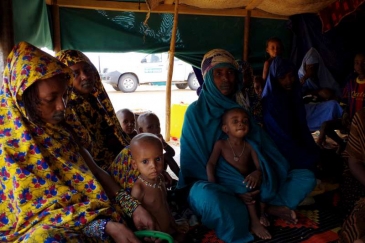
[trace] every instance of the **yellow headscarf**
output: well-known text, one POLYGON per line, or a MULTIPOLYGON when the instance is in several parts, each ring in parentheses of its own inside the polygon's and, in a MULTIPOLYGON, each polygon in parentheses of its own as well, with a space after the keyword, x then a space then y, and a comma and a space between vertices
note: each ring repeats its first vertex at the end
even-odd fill
MULTIPOLYGON (((91 154, 98 165, 104 169, 108 168, 115 158, 124 147, 129 144, 130 140, 128 136, 123 132, 107 93, 104 88, 99 76, 97 81, 91 94, 96 100, 96 105, 92 105, 91 101, 80 95, 72 88, 69 96, 66 113, 67 119, 67 123, 71 125, 83 143, 83 146, 88 149, 91 154), (117 142, 121 143, 119 144, 114 143, 110 145, 110 141, 113 137, 104 135, 105 127, 101 127, 103 122, 106 123, 109 128, 112 129, 117 142)), ((76 50, 64 50, 56 53, 56 58, 68 66, 72 66, 78 63, 83 62, 87 63, 93 68, 95 73, 98 73, 96 69, 89 59, 81 52, 76 50)))
POLYGON ((54 125, 47 123, 41 125, 32 122, 27 118, 22 97, 24 91, 38 80, 49 78, 62 73, 71 74, 71 70, 51 56, 26 42, 22 42, 14 47, 8 58, 4 73, 3 86, 0 92, 0 198, 0 242, 18 242, 26 238, 31 242, 43 242, 51 233, 44 233, 51 228, 56 229, 62 235, 63 230, 76 232, 97 217, 104 215, 111 216, 110 202, 101 186, 86 165, 78 150, 78 146, 73 141, 69 132, 59 125, 54 125))

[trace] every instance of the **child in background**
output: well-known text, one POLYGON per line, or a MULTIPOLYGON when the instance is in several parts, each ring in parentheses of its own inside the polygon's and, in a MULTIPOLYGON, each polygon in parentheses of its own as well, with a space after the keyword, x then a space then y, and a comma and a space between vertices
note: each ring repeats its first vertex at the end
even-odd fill
MULTIPOLYGON (((140 115, 137 120, 138 126, 138 133, 150 133, 154 134, 159 137, 163 145, 163 149, 165 150, 164 157, 164 170, 166 171, 168 165, 170 168, 176 176, 177 177, 179 176, 179 172, 180 170, 179 166, 174 159, 175 153, 174 149, 168 144, 167 144, 160 133, 161 131, 159 119, 156 114, 155 114, 151 112, 147 112, 140 115)), ((168 182, 171 186, 172 180, 172 178, 164 178, 171 181, 168 182)))
POLYGON ((116 114, 117 117, 121 125, 122 129, 129 137, 131 139, 135 136, 137 135, 137 131, 135 129, 135 116, 133 112, 129 109, 120 109, 116 114))
MULTIPOLYGON (((222 118, 222 130, 227 134, 228 138, 225 140, 218 140, 215 144, 211 155, 208 161, 206 169, 207 171, 208 181, 215 183, 216 182, 215 169, 218 161, 220 157, 223 157, 225 161, 238 170, 245 178, 244 182, 249 190, 258 189, 261 184, 262 173, 258 157, 255 151, 248 142, 244 140, 245 137, 249 131, 249 121, 248 114, 242 108, 236 108, 226 111, 222 118)), ((264 226, 269 226, 269 222, 264 213, 265 208, 265 204, 261 202, 261 213, 260 220, 258 217, 255 204, 246 204, 248 209, 251 220, 251 228, 254 234, 263 239, 271 239, 271 236, 264 226)))
POLYGON ((266 42, 266 53, 270 54, 269 55, 269 59, 264 62, 263 72, 262 77, 264 81, 265 82, 268 75, 270 66, 273 59, 277 56, 281 56, 284 50, 284 47, 282 42, 280 38, 276 37, 270 37, 266 42))
POLYGON ((158 225, 159 230, 173 236, 176 241, 174 242, 184 242, 184 235, 188 230, 188 224, 181 225, 177 225, 170 211, 167 200, 167 192, 163 177, 161 174, 164 168, 164 163, 163 146, 160 139, 156 135, 149 133, 142 133, 133 138, 130 144, 130 149, 132 157, 132 165, 134 169, 138 170, 140 174, 133 187, 131 192, 131 196, 139 201, 143 206, 155 219, 158 225))
POLYGON ((264 81, 262 77, 258 76, 254 76, 254 88, 255 92, 260 99, 261 99, 262 93, 264 86, 264 81))

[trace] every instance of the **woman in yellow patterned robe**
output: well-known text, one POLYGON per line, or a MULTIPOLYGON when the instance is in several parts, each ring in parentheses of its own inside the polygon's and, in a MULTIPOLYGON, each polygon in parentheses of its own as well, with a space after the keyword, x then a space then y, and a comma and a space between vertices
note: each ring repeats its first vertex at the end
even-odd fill
MULTIPOLYGON (((65 109, 62 94, 51 92, 46 99, 40 98, 46 94, 39 88, 41 83, 61 80, 62 84, 55 82, 56 86, 64 86, 64 91, 70 81, 71 70, 51 56, 24 41, 15 46, 8 58, 4 73, 3 86, 0 93, 0 242, 84 242, 110 239, 106 232, 107 224, 123 228, 122 224, 117 223, 121 218, 111 206, 111 203, 102 187, 91 172, 80 153, 80 147, 74 141, 71 135, 59 121, 65 109), (33 119, 38 111, 39 107, 49 107, 56 102, 60 112, 53 114, 50 118, 52 122, 42 119, 33 119), (38 100, 30 93, 35 91, 39 95, 38 100), (30 111, 35 107, 34 113, 30 111), (29 101, 35 101, 35 105, 29 101)), ((47 110, 43 109, 40 114, 41 118, 47 115, 47 110)))

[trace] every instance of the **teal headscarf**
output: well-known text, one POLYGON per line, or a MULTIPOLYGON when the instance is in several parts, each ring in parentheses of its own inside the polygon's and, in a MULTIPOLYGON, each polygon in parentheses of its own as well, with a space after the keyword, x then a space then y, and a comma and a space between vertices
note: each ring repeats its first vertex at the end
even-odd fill
MULTIPOLYGON (((181 152, 180 163, 181 169, 178 186, 183 187, 199 180, 203 180, 207 181, 206 164, 213 149, 214 143, 219 139, 225 138, 226 136, 221 129, 221 118, 225 111, 239 106, 234 99, 235 95, 230 96, 225 96, 219 91, 215 85, 213 77, 213 71, 215 68, 228 67, 237 70, 237 91, 241 90, 242 82, 238 82, 239 78, 238 65, 233 56, 225 50, 216 49, 209 52, 204 56, 202 64, 202 70, 204 81, 201 93, 197 101, 191 104, 186 111, 184 121, 181 139, 181 152)), ((278 188, 287 178, 289 166, 287 161, 279 152, 271 139, 254 120, 250 116, 250 130, 246 139, 256 151, 259 157, 261 166, 263 173, 263 182, 261 188, 261 196, 263 201, 268 201, 274 197, 278 188)), ((217 168, 217 177, 222 178, 220 182, 227 185, 238 193, 246 193, 246 188, 242 182, 244 178, 237 170, 225 163, 220 162, 217 168)))

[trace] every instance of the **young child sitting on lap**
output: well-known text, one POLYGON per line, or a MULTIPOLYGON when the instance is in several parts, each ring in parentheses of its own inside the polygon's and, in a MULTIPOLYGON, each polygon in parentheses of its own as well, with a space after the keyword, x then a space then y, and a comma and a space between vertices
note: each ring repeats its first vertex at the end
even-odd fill
POLYGON ((131 139, 135 136, 137 135, 137 131, 135 129, 135 114, 129 109, 120 109, 116 114, 117 117, 121 125, 122 129, 129 137, 131 139))
MULTIPOLYGON (((255 151, 248 142, 244 140, 245 137, 249 131, 249 121, 248 114, 242 108, 235 108, 225 112, 222 118, 222 130, 227 134, 228 138, 225 140, 218 140, 215 144, 213 150, 206 167, 208 177, 208 181, 215 183, 216 182, 215 169, 220 156, 222 156, 228 163, 239 171, 245 178, 244 182, 249 189, 256 189, 260 187, 262 173, 260 168, 258 156, 255 151)), ((271 239, 271 236, 264 226, 268 226, 269 222, 264 213, 264 203, 261 203, 261 215, 260 220, 257 214, 255 204, 247 204, 247 206, 251 220, 251 226, 253 233, 262 239, 271 239)), ((242 195, 239 195, 242 199, 244 202, 242 195)))
MULTIPOLYGON (((165 152, 164 155, 164 170, 166 170, 168 165, 170 168, 177 177, 179 176, 179 172, 180 170, 179 166, 174 159, 175 153, 174 149, 168 144, 166 142, 163 138, 163 137, 160 133, 161 131, 159 117, 158 119, 157 115, 151 112, 147 112, 140 115, 137 120, 138 126, 138 133, 150 133, 154 134, 158 137, 159 137, 163 145, 163 148, 165 152)), ((171 183, 173 181, 170 181, 170 185, 171 183)))
POLYGON ((130 149, 132 157, 132 164, 133 168, 138 170, 140 174, 133 187, 130 195, 141 202, 143 206, 155 219, 159 227, 160 231, 167 233, 175 237, 176 242, 183 242, 184 235, 188 230, 188 225, 177 225, 172 215, 167 202, 167 192, 163 177, 161 174, 164 168, 164 163, 163 146, 160 139, 156 135, 149 133, 142 133, 133 138, 130 144, 130 149))

